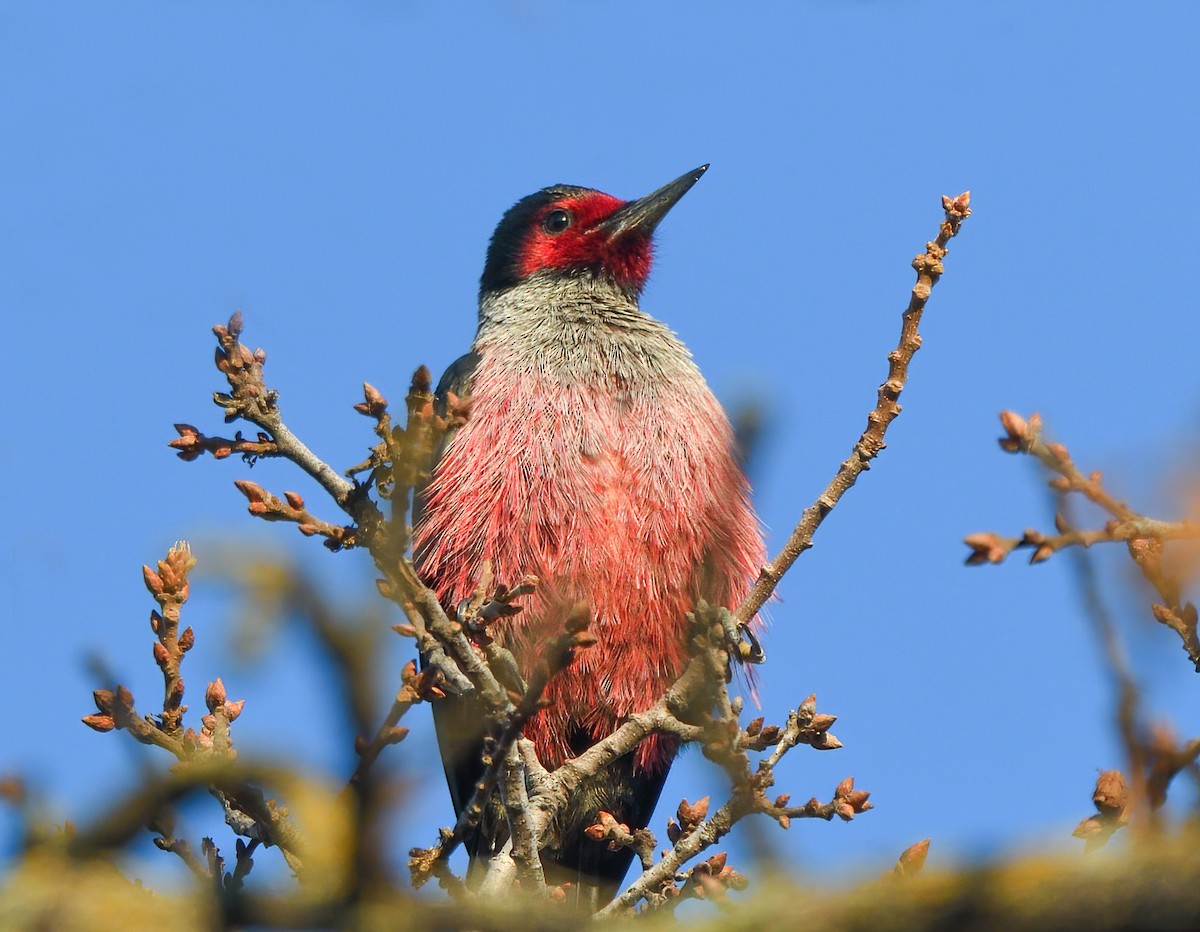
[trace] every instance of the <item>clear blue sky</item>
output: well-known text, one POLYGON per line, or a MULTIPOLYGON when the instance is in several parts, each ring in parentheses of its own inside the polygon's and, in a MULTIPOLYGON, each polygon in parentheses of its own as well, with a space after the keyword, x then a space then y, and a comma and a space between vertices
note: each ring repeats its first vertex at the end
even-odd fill
MULTIPOLYGON (((749 15, 724 4, 376 3, 6 3, 0 13, 0 254, 7 399, 3 407, 0 675, 9 703, 0 726, 0 770, 23 770, 57 813, 83 819, 133 778, 139 758, 123 737, 95 735, 78 724, 96 681, 85 658, 100 655, 149 707, 158 690, 139 568, 187 536, 204 567, 227 537, 295 557, 351 604, 373 597, 364 554, 329 555, 285 526, 256 526, 230 482, 239 476, 319 497, 282 464, 179 463, 165 447, 175 420, 219 432, 209 326, 241 307, 293 427, 339 468, 357 462, 373 437, 351 408, 365 378, 398 402, 417 363, 440 370, 470 343, 485 242, 505 207, 538 187, 561 180, 633 198, 705 161, 713 168, 662 225, 656 270, 642 304, 685 338, 720 398, 766 400, 770 429, 755 469, 756 503, 776 545, 829 478, 865 423, 913 276, 908 261, 937 230, 940 195, 972 189, 975 214, 951 250, 887 451, 833 515, 779 592, 761 685, 765 715, 777 722, 811 690, 838 721, 844 751, 790 755, 779 788, 824 798, 851 773, 879 807, 851 825, 800 824, 767 834, 799 871, 885 870, 907 844, 931 835, 936 862, 1063 840, 1087 810, 1096 769, 1121 764, 1110 724, 1110 699, 1067 562, 964 570, 964 533, 1049 525, 1049 504, 1030 464, 999 453, 998 410, 1041 411, 1086 468, 1101 468, 1134 504, 1167 515, 1166 478, 1196 460, 1196 307, 1199 10, 1194 4, 845 2, 769 4, 749 15)), ((347 774, 350 760, 315 697, 326 682, 302 637, 284 628, 274 660, 252 665, 230 660, 229 596, 213 581, 198 581, 188 617, 200 641, 185 670, 195 708, 214 674, 247 703, 235 737, 243 749, 295 747, 322 773, 347 774)), ((1149 620, 1119 553, 1099 561, 1155 704, 1189 735, 1200 731, 1196 680, 1172 635, 1149 620)), ((403 749, 421 786, 416 822, 397 834, 397 850, 428 842, 449 816, 425 709, 403 749)), ((719 783, 695 753, 676 769, 665 799, 693 798, 719 783)))

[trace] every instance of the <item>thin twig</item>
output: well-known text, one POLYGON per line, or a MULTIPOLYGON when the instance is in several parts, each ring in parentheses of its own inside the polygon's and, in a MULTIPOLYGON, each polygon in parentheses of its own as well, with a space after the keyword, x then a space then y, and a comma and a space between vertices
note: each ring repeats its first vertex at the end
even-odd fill
POLYGON ((1200 540, 1200 521, 1169 522, 1148 518, 1108 493, 1099 471, 1085 475, 1075 464, 1064 444, 1043 440, 1041 417, 1035 413, 1027 419, 1011 411, 1002 411, 999 417, 1006 433, 998 442, 1005 452, 1032 455, 1053 473, 1048 485, 1059 493, 1077 492, 1113 516, 1101 531, 1082 532, 1075 529, 1061 511, 1055 516, 1056 536, 1028 528, 1020 538, 1006 537, 990 532, 970 534, 963 541, 972 550, 966 559, 967 566, 1001 562, 1018 548, 1034 548, 1030 563, 1040 563, 1064 549, 1106 542, 1123 542, 1145 578, 1163 599, 1150 607, 1155 620, 1176 632, 1195 669, 1200 673, 1200 637, 1197 607, 1184 599, 1182 582, 1162 563, 1167 542, 1182 540, 1200 540))
POLYGON ((941 276, 948 243, 959 231, 962 223, 971 213, 969 191, 954 198, 943 197, 942 201, 945 217, 935 241, 927 243, 926 251, 912 260, 918 278, 912 289, 909 305, 902 315, 902 325, 899 343, 888 355, 889 370, 887 379, 879 386, 876 405, 868 415, 867 426, 854 446, 851 455, 840 465, 836 475, 813 504, 805 510, 787 541, 773 559, 762 567, 758 578, 747 596, 733 613, 739 623, 746 624, 756 616, 800 554, 811 547, 817 528, 885 446, 884 439, 886 432, 901 410, 898 400, 907 380, 909 364, 922 343, 918 329, 922 314, 933 287, 941 276))
POLYGON ((319 458, 285 426, 282 420, 277 403, 277 393, 266 388, 262 375, 262 367, 267 355, 261 350, 251 351, 238 341, 244 325, 240 311, 232 315, 228 323, 213 328, 219 344, 218 364, 229 380, 232 391, 229 395, 217 394, 213 399, 225 409, 227 421, 240 417, 267 431, 273 439, 279 454, 294 462, 321 485, 341 508, 352 512, 351 499, 356 487, 319 458))

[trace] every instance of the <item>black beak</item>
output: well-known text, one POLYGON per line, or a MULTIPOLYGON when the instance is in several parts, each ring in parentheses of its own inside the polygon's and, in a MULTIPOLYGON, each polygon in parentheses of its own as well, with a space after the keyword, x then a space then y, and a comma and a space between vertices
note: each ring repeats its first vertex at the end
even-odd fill
POLYGON ((624 205, 598 225, 596 229, 614 240, 636 231, 649 237, 663 218, 678 201, 703 175, 709 166, 705 164, 683 175, 648 195, 624 205))

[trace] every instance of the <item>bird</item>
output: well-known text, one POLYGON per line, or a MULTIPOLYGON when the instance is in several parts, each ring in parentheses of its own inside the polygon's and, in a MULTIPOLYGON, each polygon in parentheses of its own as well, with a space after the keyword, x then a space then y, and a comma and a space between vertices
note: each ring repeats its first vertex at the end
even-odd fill
MULTIPOLYGON (((469 399, 469 417, 443 443, 413 509, 413 553, 418 575, 448 609, 471 597, 487 564, 496 581, 514 581, 533 574, 540 582, 521 613, 498 621, 488 630, 529 677, 541 645, 562 631, 563 619, 579 601, 590 606, 594 644, 547 684, 544 707, 524 726, 542 764, 552 770, 610 734, 627 715, 650 708, 681 673, 687 658, 687 614, 702 600, 731 607, 742 600, 764 560, 763 539, 729 421, 682 340, 638 304, 652 267, 655 231, 665 216, 708 169, 704 164, 641 198, 625 201, 591 188, 557 183, 522 198, 503 215, 491 238, 480 282, 477 331, 471 349, 445 371, 435 395, 469 399)), ((680 743, 670 736, 653 734, 579 790, 561 821, 557 846, 543 851, 547 882, 573 885, 597 908, 616 894, 633 854, 584 835, 602 810, 634 829, 647 826, 680 743)), ((462 813, 482 772, 483 715, 471 698, 449 696, 433 704, 439 745, 456 813, 462 813)), ((495 853, 507 838, 501 815, 482 824, 468 844, 474 863, 495 853)))

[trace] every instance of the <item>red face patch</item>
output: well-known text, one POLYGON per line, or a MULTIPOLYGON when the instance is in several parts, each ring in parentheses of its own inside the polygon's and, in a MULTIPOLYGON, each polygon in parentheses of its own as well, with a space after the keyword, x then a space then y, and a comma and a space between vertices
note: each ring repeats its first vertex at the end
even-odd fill
POLYGON ((592 192, 580 197, 563 198, 548 205, 536 215, 523 246, 519 261, 519 272, 523 278, 543 269, 597 268, 605 270, 622 286, 639 292, 649 275, 652 259, 652 242, 647 234, 631 231, 614 239, 597 226, 625 204, 620 199, 598 192, 592 192))

